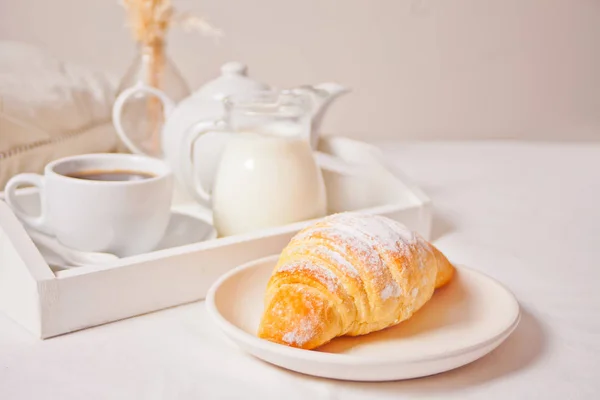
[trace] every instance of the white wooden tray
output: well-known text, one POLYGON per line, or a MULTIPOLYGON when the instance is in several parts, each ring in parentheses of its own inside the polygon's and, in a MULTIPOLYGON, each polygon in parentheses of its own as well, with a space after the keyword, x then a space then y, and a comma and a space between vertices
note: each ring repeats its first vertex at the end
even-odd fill
MULTIPOLYGON (((38 337, 46 338, 178 305, 203 299, 212 283, 222 274, 243 263, 280 252, 294 234, 312 221, 307 221, 251 233, 212 240, 120 259, 112 263, 100 266, 86 266, 53 272, 8 206, 0 200, 0 310, 38 337)), ((430 200, 397 171, 392 171, 386 167, 379 149, 365 143, 340 137, 323 139, 320 145, 321 150, 349 161, 359 162, 374 171, 369 179, 343 176, 330 173, 324 173, 330 213, 355 210, 388 216, 429 238, 431 222, 431 209, 430 200)), ((25 188, 20 194, 32 209, 39 205, 36 192, 25 188)), ((184 197, 176 197, 174 206, 192 213, 197 208, 184 197)))

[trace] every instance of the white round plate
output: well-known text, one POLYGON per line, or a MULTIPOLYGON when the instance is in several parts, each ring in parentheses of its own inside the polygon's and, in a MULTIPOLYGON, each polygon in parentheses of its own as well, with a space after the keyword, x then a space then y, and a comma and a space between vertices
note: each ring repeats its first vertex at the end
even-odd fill
POLYGON ((408 379, 435 374, 457 368, 480 358, 489 353, 504 341, 516 327, 520 318, 519 306, 513 294, 495 280, 477 271, 464 267, 458 267, 456 276, 447 286, 437 290, 431 300, 410 319, 390 328, 359 337, 344 337, 338 338, 316 350, 305 350, 289 347, 258 338, 256 334, 263 309, 263 296, 269 278, 279 256, 271 256, 244 265, 221 277, 210 289, 206 302, 210 314, 225 334, 246 351, 263 360, 287 369, 314 376, 346 380, 369 381, 382 381, 408 379))

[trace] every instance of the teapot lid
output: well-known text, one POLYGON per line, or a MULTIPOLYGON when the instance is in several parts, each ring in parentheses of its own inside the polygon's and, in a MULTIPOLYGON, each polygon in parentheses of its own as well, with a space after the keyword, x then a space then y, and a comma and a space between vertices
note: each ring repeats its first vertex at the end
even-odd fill
POLYGON ((252 79, 247 76, 247 66, 239 62, 228 62, 221 66, 221 75, 202 86, 193 95, 200 96, 217 100, 221 100, 226 97, 235 94, 244 94, 268 89, 268 85, 259 82, 252 79))

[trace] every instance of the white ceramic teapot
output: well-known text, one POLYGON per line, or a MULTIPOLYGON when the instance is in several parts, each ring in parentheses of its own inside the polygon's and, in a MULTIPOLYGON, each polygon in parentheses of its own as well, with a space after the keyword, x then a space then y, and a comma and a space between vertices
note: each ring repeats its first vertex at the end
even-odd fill
MULTIPOLYGON (((271 89, 268 85, 255 81, 247 76, 247 68, 244 64, 236 62, 228 62, 221 67, 221 76, 207 83, 177 105, 159 89, 140 83, 122 92, 115 102, 113 109, 113 120, 117 133, 131 152, 145 154, 129 137, 122 124, 122 111, 125 104, 131 97, 141 94, 150 94, 155 96, 162 102, 165 120, 161 135, 161 142, 164 159, 172 168, 178 180, 188 188, 195 185, 188 174, 180 168, 182 157, 192 157, 194 166, 203 170, 200 178, 206 180, 205 184, 210 187, 220 155, 219 150, 197 147, 186 149, 182 145, 190 127, 200 121, 216 121, 222 119, 224 112, 223 99, 233 95, 246 95, 271 89)), ((312 118, 309 140, 314 149, 318 141, 319 126, 328 107, 337 97, 350 90, 336 83, 324 83, 313 86, 302 86, 290 90, 309 93, 313 103, 312 118)), ((210 142, 219 147, 219 140, 210 142)))

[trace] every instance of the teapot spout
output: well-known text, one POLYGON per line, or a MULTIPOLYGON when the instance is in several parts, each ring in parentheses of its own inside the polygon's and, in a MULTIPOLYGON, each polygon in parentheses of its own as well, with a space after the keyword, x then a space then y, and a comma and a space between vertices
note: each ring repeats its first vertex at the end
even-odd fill
POLYGON ((314 87, 319 93, 316 100, 312 120, 312 130, 317 136, 319 133, 320 127, 325 114, 334 100, 347 93, 350 92, 350 89, 337 83, 331 82, 317 84, 314 87))
POLYGON ((301 86, 295 90, 298 91, 310 94, 313 100, 313 107, 311 127, 311 135, 310 142, 314 149, 317 146, 319 134, 320 134, 320 127, 326 112, 333 101, 342 95, 350 92, 350 89, 344 86, 334 82, 328 82, 310 86, 301 86))
POLYGON ((331 98, 335 98, 343 94, 350 92, 350 89, 338 83, 332 82, 328 82, 315 85, 314 88, 318 90, 322 90, 328 93, 331 98))

